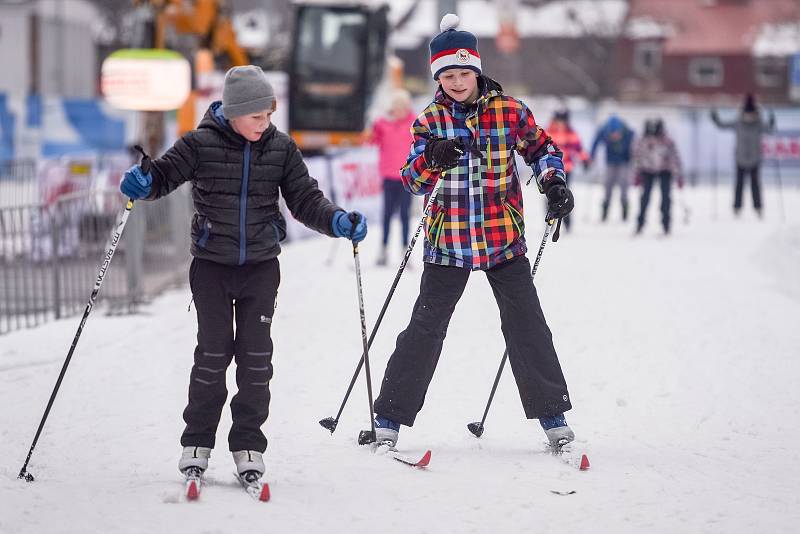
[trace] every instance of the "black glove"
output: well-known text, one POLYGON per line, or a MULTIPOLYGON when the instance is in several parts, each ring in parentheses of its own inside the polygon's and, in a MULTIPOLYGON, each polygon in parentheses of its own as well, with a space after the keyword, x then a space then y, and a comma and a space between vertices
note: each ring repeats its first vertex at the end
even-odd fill
POLYGON ((447 170, 457 166, 459 160, 464 153, 463 143, 461 138, 449 139, 433 138, 427 142, 424 153, 424 157, 428 163, 429 167, 447 170))
POLYGON ((546 216, 546 221, 563 218, 568 215, 574 208, 574 197, 572 193, 561 179, 557 178, 546 184, 545 193, 548 203, 548 212, 546 216))

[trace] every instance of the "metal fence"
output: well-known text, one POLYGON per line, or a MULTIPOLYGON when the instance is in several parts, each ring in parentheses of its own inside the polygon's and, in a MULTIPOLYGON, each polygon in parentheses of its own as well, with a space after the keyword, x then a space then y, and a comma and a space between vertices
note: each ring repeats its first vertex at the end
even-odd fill
POLYGON ((15 160, 0 160, 0 208, 18 206, 35 202, 37 198, 36 164, 34 160, 28 159, 17 159, 15 160))
MULTIPOLYGON (((0 208, 0 335, 19 328, 35 326, 44 322, 81 313, 85 308, 104 254, 111 231, 124 204, 122 196, 116 191, 88 192, 65 195, 49 206, 31 204, 0 208)), ((104 303, 108 313, 129 313, 168 287, 184 283, 189 259, 188 230, 190 207, 187 191, 182 188, 169 197, 153 202, 137 202, 131 215, 111 266, 105 278, 98 302, 104 303)))

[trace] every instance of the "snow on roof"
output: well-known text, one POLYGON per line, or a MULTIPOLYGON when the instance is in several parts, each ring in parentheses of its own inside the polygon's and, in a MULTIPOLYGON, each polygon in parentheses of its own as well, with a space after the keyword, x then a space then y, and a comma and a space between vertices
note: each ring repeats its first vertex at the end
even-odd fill
POLYGON ((786 24, 766 24, 762 25, 759 32, 754 41, 752 48, 753 55, 758 57, 765 56, 785 56, 800 53, 800 23, 790 23, 786 24))
MULTIPOLYGON (((539 7, 520 5, 514 18, 517 22, 517 30, 520 37, 575 37, 588 34, 606 36, 619 35, 627 12, 627 0, 564 0, 557 3, 549 3, 539 7)), ((436 2, 432 0, 422 0, 409 21, 392 35, 392 44, 398 48, 413 48, 431 39, 438 31, 439 18, 436 2)), ((498 33, 499 19, 495 2, 484 0, 459 0, 458 5, 458 14, 461 19, 459 29, 469 31, 479 38, 494 38, 498 33)), ((389 19, 393 24, 414 4, 414 0, 396 0, 390 3, 389 19)))
POLYGON ((653 39, 669 37, 675 35, 675 29, 671 24, 659 21, 651 17, 646 16, 629 18, 624 31, 626 37, 633 39, 653 39))

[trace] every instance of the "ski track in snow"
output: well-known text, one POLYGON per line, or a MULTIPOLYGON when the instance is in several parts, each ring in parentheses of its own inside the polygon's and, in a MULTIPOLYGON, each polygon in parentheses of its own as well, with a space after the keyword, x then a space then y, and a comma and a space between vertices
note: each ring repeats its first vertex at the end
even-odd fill
MULTIPOLYGON (((464 532, 794 532, 800 517, 799 469, 794 450, 800 439, 800 390, 796 387, 800 366, 800 189, 784 188, 787 221, 779 220, 776 189, 766 189, 767 217, 759 222, 749 208, 739 220, 730 215, 728 188, 719 189, 716 219, 710 188, 686 191, 692 223, 683 223, 680 203, 675 203, 673 236, 660 238, 656 191, 643 237, 632 238, 632 225, 619 223, 616 204, 607 226, 596 225, 600 187, 577 184, 573 232, 547 246, 535 281, 576 407, 566 415, 593 464, 587 473, 565 466, 545 453, 539 424, 525 420, 509 368, 505 370, 481 440, 473 438, 465 424, 480 419, 503 349, 498 313, 483 273, 475 273, 452 319, 440 363, 415 427, 401 429, 400 449, 412 457, 432 448, 432 466, 421 472, 375 456, 354 444, 359 430, 369 426, 363 372, 333 437, 316 422, 335 413, 360 355, 361 339, 351 247, 340 239, 332 267, 323 264, 333 245, 323 237, 286 246, 281 257, 282 278, 273 330, 275 349, 271 415, 265 427, 270 442, 266 458, 272 501, 257 504, 237 485, 227 444, 230 413, 225 409, 200 502, 183 502, 181 478, 176 469, 184 404, 195 339, 195 312, 187 313, 188 288, 173 291, 156 300, 143 315, 108 317, 101 306, 91 315, 29 468, 38 479, 30 485, 16 478, 80 318, 74 317, 0 337, 0 511, 1 533, 173 532, 220 533, 252 531, 425 533, 464 532), (554 495, 551 490, 577 492, 567 496, 554 495)), ((375 395, 396 337, 408 320, 422 269, 419 243, 370 351, 375 395)), ((391 268, 374 268, 380 236, 380 221, 370 221, 370 236, 361 246, 367 321, 371 328, 399 265, 400 253, 391 268)), ((527 189, 527 234, 532 262, 543 231, 541 199, 527 189)), ((235 391, 232 366, 228 375, 230 391, 235 391)))

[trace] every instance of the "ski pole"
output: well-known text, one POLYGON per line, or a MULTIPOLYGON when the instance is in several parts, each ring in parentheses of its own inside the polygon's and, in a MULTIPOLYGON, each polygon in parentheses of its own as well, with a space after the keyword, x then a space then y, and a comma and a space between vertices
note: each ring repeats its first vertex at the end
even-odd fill
MULTIPOLYGON (((371 438, 371 441, 375 441, 375 427, 373 415, 373 396, 368 352, 369 348, 369 344, 367 338, 367 331, 365 315, 365 309, 363 297, 362 282, 360 263, 358 248, 358 243, 353 242, 353 254, 355 266, 359 309, 361 326, 361 332, 363 348, 363 359, 365 371, 369 408, 369 417, 371 424, 371 433, 365 438, 371 438)), ((353 212, 350 216, 354 229, 359 220, 359 216, 353 212)))
MULTIPOLYGON (((418 237, 424 225, 427 216, 444 181, 444 171, 440 178, 436 183, 430 195, 415 233, 412 238, 406 251, 392 285, 380 311, 376 322, 370 335, 366 348, 368 349, 372 343, 403 272, 412 252, 418 237)), ((356 380, 365 361, 366 349, 357 366, 341 404, 338 412, 335 417, 328 417, 319 421, 319 424, 333 434, 356 380)))
MULTIPOLYGON (((88 317, 93 308, 101 286, 117 247, 134 203, 132 199, 128 198, 125 206, 117 218, 118 222, 112 232, 105 255, 99 269, 95 283, 85 310, 65 360, 38 427, 24 463, 17 477, 30 482, 34 481, 34 476, 26 470, 31 458, 66 372, 88 317)), ((138 144, 135 148, 143 155, 140 165, 145 174, 150 172, 151 159, 138 144)))
MULTIPOLYGON (((467 425, 469 431, 477 437, 479 437, 483 434, 485 421, 494 396, 507 359, 509 354, 507 346, 506 347, 497 372, 483 416, 480 422, 472 422, 467 425)), ((539 264, 553 225, 555 220, 550 219, 547 224, 531 273, 531 279, 535 276, 539 264)))

